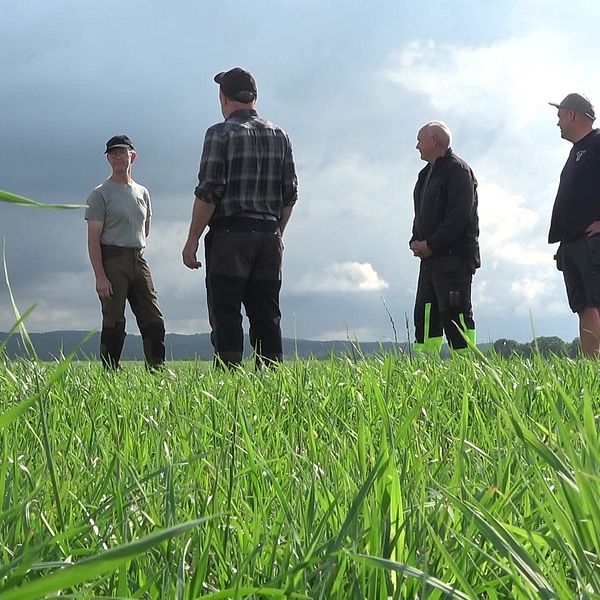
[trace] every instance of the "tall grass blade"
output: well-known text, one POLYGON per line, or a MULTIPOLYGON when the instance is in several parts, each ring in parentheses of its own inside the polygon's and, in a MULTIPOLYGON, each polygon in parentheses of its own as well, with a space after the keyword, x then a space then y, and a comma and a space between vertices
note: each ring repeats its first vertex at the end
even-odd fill
POLYGON ((477 507, 459 498, 446 490, 442 490, 443 494, 468 517, 472 518, 486 540, 503 556, 513 561, 516 567, 523 577, 534 589, 540 598, 549 600, 556 598, 556 594, 548 581, 544 576, 539 567, 523 547, 497 519, 482 507, 477 507))
POLYGON ((13 295, 8 272, 6 257, 6 241, 3 237, 3 247, 2 252, 4 273, 5 279, 9 294, 10 301, 12 306, 13 313, 17 322, 22 340, 31 360, 37 360, 37 355, 28 333, 25 327, 13 295))
POLYGON ((356 561, 382 569, 399 573, 407 577, 413 578, 444 593, 446 598, 456 598, 460 600, 472 600, 472 598, 453 587, 417 568, 396 562, 388 559, 365 555, 346 552, 349 557, 356 561))
POLYGON ((138 555, 172 538, 180 535, 216 517, 211 516, 194 520, 165 529, 124 545, 112 549, 74 564, 66 564, 65 567, 42 578, 25 584, 17 588, 0 593, 0 600, 35 600, 45 595, 67 589, 93 579, 115 569, 126 560, 134 558, 138 555))
POLYGON ((85 208, 85 205, 63 204, 47 204, 36 201, 4 190, 0 190, 0 201, 15 204, 39 208, 56 209, 72 209, 85 208))
POLYGON ((32 313, 36 306, 35 304, 26 309, 26 310, 13 325, 7 333, 5 338, 0 344, 0 356, 7 346, 10 339, 14 334, 21 326, 30 314, 32 313))

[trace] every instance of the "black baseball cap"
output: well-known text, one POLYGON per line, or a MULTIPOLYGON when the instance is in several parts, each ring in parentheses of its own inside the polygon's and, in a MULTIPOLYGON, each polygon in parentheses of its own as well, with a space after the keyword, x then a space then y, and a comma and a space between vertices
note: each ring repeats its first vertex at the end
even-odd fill
POLYGON ((106 146, 105 154, 109 152, 112 148, 127 148, 130 150, 134 150, 134 145, 130 138, 126 135, 122 134, 123 135, 117 135, 112 137, 107 141, 106 146))
POLYGON ((239 67, 237 67, 225 72, 221 72, 215 75, 214 80, 219 85, 224 95, 231 99, 244 103, 249 103, 255 100, 257 95, 257 90, 256 83, 252 75, 247 71, 239 67))
POLYGON ((590 101, 586 96, 576 93, 569 93, 559 104, 550 102, 549 104, 558 108, 563 108, 573 110, 582 114, 583 114, 593 121, 595 118, 595 113, 594 108, 590 101))

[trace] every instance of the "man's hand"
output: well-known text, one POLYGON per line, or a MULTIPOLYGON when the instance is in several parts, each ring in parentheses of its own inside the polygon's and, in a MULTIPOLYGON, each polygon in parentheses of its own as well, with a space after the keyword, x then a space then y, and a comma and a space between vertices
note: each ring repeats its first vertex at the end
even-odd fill
POLYGON ((585 231, 585 232, 588 237, 600 234, 600 221, 594 221, 585 231))
POLYGON ((110 298, 113 292, 111 283, 109 279, 105 276, 103 277, 98 277, 96 280, 96 290, 100 298, 110 298))
POLYGON ((188 239, 183 249, 182 254, 183 261, 184 265, 191 269, 198 269, 203 265, 198 261, 196 257, 199 245, 198 241, 194 241, 190 239, 188 239))
POLYGON ((427 258, 432 255, 432 252, 428 246, 426 240, 415 240, 410 244, 410 248, 412 251, 414 256, 418 257, 422 259, 427 258))
POLYGON ((216 209, 216 205, 205 201, 199 197, 195 197, 190 228, 187 240, 182 252, 183 263, 190 269, 198 269, 203 265, 197 260, 196 256, 199 244, 199 240, 206 227, 210 221, 216 209))

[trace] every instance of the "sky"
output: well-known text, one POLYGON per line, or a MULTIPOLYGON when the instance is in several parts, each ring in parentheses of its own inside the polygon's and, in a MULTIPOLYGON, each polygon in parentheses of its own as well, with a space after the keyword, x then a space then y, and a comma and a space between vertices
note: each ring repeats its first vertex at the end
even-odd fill
MULTIPOLYGON (((453 150, 471 165, 479 182, 481 266, 473 280, 473 305, 479 342, 556 335, 570 341, 577 336, 577 320, 568 307, 561 275, 556 269, 546 236, 560 172, 571 146, 559 137, 555 108, 548 105, 577 90, 600 104, 600 79, 595 75, 600 51, 600 1, 580 0, 576 5, 552 0, 432 0, 426 3, 391 0, 264 0, 251 4, 236 1, 78 0, 0 0, 0 64, 3 72, 0 99, 0 188, 48 203, 84 204, 90 191, 111 174, 103 152, 107 138, 124 132, 133 139, 138 155, 132 176, 150 190, 153 204, 152 230, 145 254, 151 268, 169 333, 208 333, 204 270, 190 271, 183 266, 180 252, 187 237, 204 131, 222 119, 213 75, 238 65, 252 72, 258 84, 258 114, 282 126, 291 137, 299 179, 299 199, 286 232, 281 306, 284 336, 310 339, 405 340, 410 336, 418 263, 408 248, 412 219, 412 192, 418 172, 424 165, 415 149, 417 129, 430 120, 444 120, 454 132, 453 150)), ((12 288, 20 310, 37 304, 26 323, 30 332, 100 328, 100 308, 87 252, 84 212, 39 210, 0 203, 0 226, 12 288)), ((0 282, 0 331, 7 331, 15 321, 4 277, 0 282)), ((136 332, 135 321, 128 313, 128 331, 136 332)))

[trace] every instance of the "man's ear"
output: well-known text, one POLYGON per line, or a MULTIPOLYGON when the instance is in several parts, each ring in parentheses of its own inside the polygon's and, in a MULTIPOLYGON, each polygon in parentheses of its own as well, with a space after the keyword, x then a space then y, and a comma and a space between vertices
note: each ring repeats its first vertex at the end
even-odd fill
POLYGON ((130 153, 131 159, 131 163, 132 165, 135 161, 137 157, 137 154, 135 150, 131 150, 130 153))

